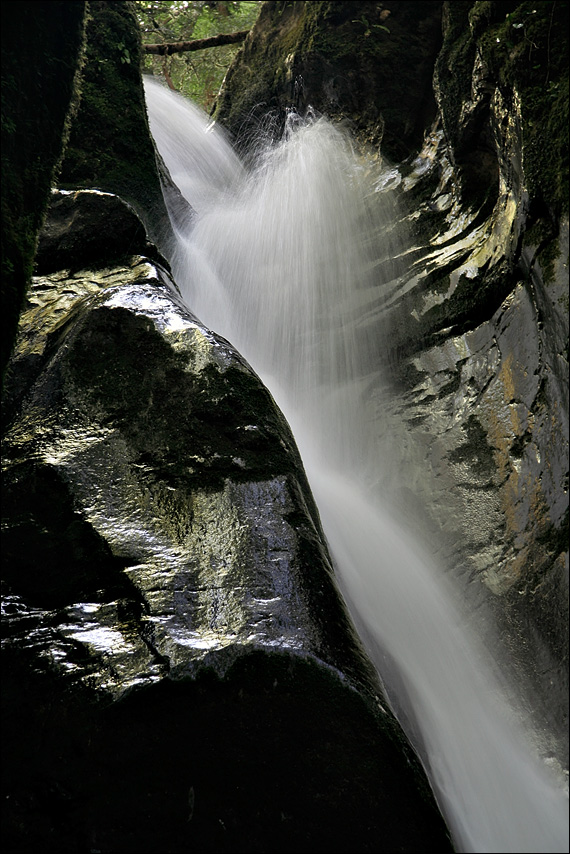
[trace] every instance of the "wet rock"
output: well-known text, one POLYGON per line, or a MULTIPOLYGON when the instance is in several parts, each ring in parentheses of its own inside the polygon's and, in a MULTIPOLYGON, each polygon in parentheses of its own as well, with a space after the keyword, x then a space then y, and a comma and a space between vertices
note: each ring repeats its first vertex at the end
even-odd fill
MULTIPOLYGON (((427 272, 418 270, 418 287, 410 289, 404 301, 417 320, 415 344, 404 333, 405 314, 395 312, 393 329, 402 351, 415 350, 415 356, 400 363, 398 372, 412 377, 407 390, 393 401, 394 412, 404 403, 413 450, 429 460, 420 491, 434 532, 453 574, 463 577, 473 622, 495 651, 501 647, 534 701, 537 730, 548 731, 562 762, 567 761, 568 571, 568 194, 559 184, 568 169, 567 157, 558 153, 567 146, 567 127, 540 141, 540 128, 555 128, 561 109, 556 92, 567 84, 567 70, 557 61, 567 55, 567 42, 556 44, 556 59, 550 60, 550 37, 567 26, 567 9, 510 3, 509 8, 472 4, 466 29, 458 21, 467 11, 448 3, 444 46, 436 67, 435 87, 445 132, 437 160, 453 164, 452 170, 434 168, 440 182, 426 206, 446 197, 438 223, 430 212, 425 234, 430 243, 427 272), (494 163, 486 178, 473 169, 483 148, 494 163), (461 87, 470 86, 470 96, 457 100, 461 87), (551 151, 551 163, 545 163, 539 151, 551 151), (483 603, 494 616, 482 619, 483 603), (528 62, 531 32, 533 63, 528 62)), ((417 486, 417 457, 407 472, 417 486)), ((428 211, 421 205, 416 220, 419 226, 428 211)), ((419 198, 411 185, 409 196, 419 198)))
MULTIPOLYGON (((568 199, 567 6, 559 4, 489 3, 443 3, 443 44, 432 69, 437 115, 417 153, 395 164, 380 125, 376 134, 382 166, 373 188, 393 205, 394 223, 381 237, 393 258, 379 258, 379 291, 371 300, 367 320, 378 343, 378 388, 369 390, 371 420, 379 419, 379 441, 386 470, 381 488, 453 577, 465 603, 464 616, 500 661, 509 661, 536 713, 536 727, 563 762, 567 753, 568 579, 568 199)), ((363 116, 379 110, 380 94, 363 89, 363 116)), ((397 88, 388 85, 382 89, 383 104, 398 100, 397 88)), ((352 4, 354 27, 366 4, 352 4)), ((379 42, 385 31, 372 29, 368 38, 379 42)), ((377 4, 377 13, 388 10, 391 4, 377 4)), ((336 115, 335 108, 323 107, 325 114, 336 115)))
POLYGON ((557 234, 540 247, 530 242, 528 185, 522 162, 521 119, 496 95, 491 106, 497 141, 498 193, 478 209, 465 206, 469 197, 456 185, 455 171, 443 168, 450 160, 445 139, 436 129, 414 166, 416 173, 401 174, 399 181, 413 213, 402 216, 402 225, 417 239, 413 265, 391 284, 391 301, 380 323, 392 389, 383 389, 384 432, 407 438, 387 450, 393 469, 391 481, 394 499, 418 527, 465 592, 466 617, 496 653, 510 662, 533 699, 537 726, 562 758, 567 752, 568 570, 568 218, 561 217, 557 234), (431 168, 437 177, 426 200, 416 207, 422 182, 428 187, 431 168))
POLYGON ((97 189, 118 195, 136 211, 152 241, 158 243, 168 227, 168 218, 162 196, 159 173, 162 167, 156 162, 155 149, 148 127, 141 75, 142 49, 135 4, 128 2, 108 2, 104 0, 94 0, 90 3, 86 31, 86 49, 81 84, 81 100, 72 124, 58 180, 59 186, 68 189, 97 189))
MULTIPOLYGON (((3 478, 4 714, 10 737, 4 757, 4 836, 10 850, 107 851, 410 851, 451 850, 447 834, 420 767, 389 710, 337 592, 318 517, 289 428, 262 383, 230 345, 203 327, 182 305, 164 267, 139 255, 118 266, 64 270, 34 278, 11 367, 3 478)), ((103 232, 109 200, 94 193, 88 203, 100 205, 103 232)))
POLYGON ((64 270, 74 273, 83 268, 99 269, 117 264, 137 254, 158 258, 156 248, 148 241, 146 231, 134 210, 114 194, 91 190, 66 191, 53 190, 45 221, 40 235, 34 264, 36 274, 42 275, 64 270), (101 228, 102 219, 105 223, 105 229, 101 228))

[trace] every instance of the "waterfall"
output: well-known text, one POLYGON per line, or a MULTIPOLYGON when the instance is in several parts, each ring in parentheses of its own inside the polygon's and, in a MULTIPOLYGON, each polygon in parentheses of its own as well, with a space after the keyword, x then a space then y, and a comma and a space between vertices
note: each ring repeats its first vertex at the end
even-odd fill
POLYGON ((223 136, 198 109, 150 79, 145 84, 151 132, 174 180, 197 214, 187 225, 173 222, 174 242, 166 250, 185 301, 200 320, 228 339, 240 351, 267 385, 292 427, 320 513, 341 586, 395 710, 423 762, 458 851, 468 852, 559 852, 568 851, 568 801, 560 780, 544 765, 497 669, 467 630, 444 577, 385 506, 377 485, 382 481, 381 422, 372 407, 370 389, 381 387, 378 329, 374 325, 381 289, 380 272, 387 257, 396 252, 389 225, 392 214, 388 200, 370 192, 367 174, 344 133, 319 116, 302 121, 292 113, 282 140, 261 150, 255 168, 245 170, 223 136))

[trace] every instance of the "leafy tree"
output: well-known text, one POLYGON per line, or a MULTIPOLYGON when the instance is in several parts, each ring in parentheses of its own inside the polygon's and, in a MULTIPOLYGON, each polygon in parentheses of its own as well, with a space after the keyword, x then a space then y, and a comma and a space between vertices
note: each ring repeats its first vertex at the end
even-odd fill
MULTIPOLYGON (((187 0, 173 0, 169 3, 156 0, 137 0, 136 7, 142 34, 143 45, 187 42, 250 29, 257 18, 261 2, 191 2, 187 0)), ((146 54, 143 70, 165 78, 170 87, 179 91, 207 110, 212 106, 226 72, 240 46, 236 43, 189 52, 182 52, 164 55, 146 54)))

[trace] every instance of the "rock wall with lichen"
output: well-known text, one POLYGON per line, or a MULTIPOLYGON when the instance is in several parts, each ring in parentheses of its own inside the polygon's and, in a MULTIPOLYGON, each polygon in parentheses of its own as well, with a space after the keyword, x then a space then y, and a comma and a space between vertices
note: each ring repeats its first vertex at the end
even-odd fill
POLYGON ((313 107, 334 119, 347 119, 364 152, 382 165, 376 191, 397 195, 401 213, 393 229, 404 244, 398 274, 381 291, 372 317, 385 384, 371 394, 371 404, 382 414, 383 441, 392 472, 381 486, 412 520, 464 591, 469 620, 512 664, 520 679, 534 686, 539 719, 564 741, 567 726, 568 588, 568 3, 487 2, 389 3, 267 3, 225 81, 214 116, 246 147, 262 127, 261 111, 271 109, 277 126, 286 109, 313 107))
POLYGON ((443 47, 435 66, 434 85, 440 115, 417 161, 402 165, 390 179, 400 181, 408 228, 418 255, 405 278, 394 287, 387 326, 395 393, 391 410, 410 437, 409 475, 424 463, 420 489, 432 531, 438 531, 448 565, 464 576, 468 598, 489 604, 498 623, 498 632, 519 672, 530 678, 538 692, 538 716, 564 738, 567 724, 568 593, 568 89, 567 4, 446 3, 443 47))

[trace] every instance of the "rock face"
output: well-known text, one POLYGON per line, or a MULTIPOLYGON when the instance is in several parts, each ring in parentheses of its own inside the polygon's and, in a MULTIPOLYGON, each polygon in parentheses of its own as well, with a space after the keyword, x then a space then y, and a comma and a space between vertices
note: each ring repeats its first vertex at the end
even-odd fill
POLYGON ((262 129, 279 131, 285 110, 292 107, 303 112, 309 105, 330 117, 348 120, 361 139, 376 145, 382 140, 385 154, 395 160, 401 160, 421 145, 424 129, 436 112, 430 76, 441 41, 441 2, 314 2, 308 3, 264 2, 258 20, 226 77, 214 111, 214 118, 234 135, 237 146, 243 150, 262 129), (268 119, 272 115, 275 127, 268 126, 268 119))
POLYGON ((110 2, 95 0, 90 3, 86 34, 86 53, 81 82, 82 97, 77 115, 72 125, 59 178, 59 186, 74 188, 95 188, 117 194, 135 209, 151 238, 155 241, 163 234, 168 222, 162 196, 153 143, 149 133, 140 68, 141 62, 141 42, 134 4, 129 2, 110 2))
POLYGON ((78 103, 78 77, 83 58, 85 35, 85 2, 56 2, 49 3, 24 1, 3 3, 1 7, 2 71, 2 159, 1 163, 2 191, 2 321, 0 369, 3 375, 16 335, 19 315, 32 272, 38 234, 49 202, 50 189, 58 171, 70 122, 78 103))
MULTIPOLYGON (((228 343, 209 332, 183 307, 164 266, 138 254, 109 266, 95 264, 77 270, 77 241, 58 227, 62 220, 79 223, 79 236, 95 226, 124 214, 123 233, 132 228, 134 213, 117 199, 101 193, 55 194, 37 266, 50 272, 34 278, 8 376, 3 486, 4 670, 9 741, 5 753, 4 838, 10 850, 205 851, 449 851, 451 845, 422 773, 389 710, 340 601, 316 511, 289 428, 261 382, 228 343), (71 262, 56 272, 53 258, 71 262)), ((146 247, 144 231, 130 241, 135 252, 146 247)))
MULTIPOLYGON (((3 842, 13 851, 449 851, 449 841, 421 772, 390 713, 339 599, 316 513, 290 432, 264 387, 236 352, 188 313, 138 218, 164 217, 146 123, 131 95, 142 88, 131 62, 137 39, 112 45, 110 19, 132 39, 130 4, 94 3, 83 106, 62 173, 66 183, 121 193, 132 208, 112 194, 56 195, 7 378, 4 400, 4 731, 9 733, 4 754, 3 842), (137 158, 117 112, 99 99, 116 85, 141 136, 137 158), (131 154, 145 169, 122 170, 131 154)), ((253 104, 276 110, 311 104, 334 117, 348 117, 364 146, 380 144, 389 161, 376 188, 400 188, 407 250, 396 263, 400 272, 378 296, 374 322, 385 376, 381 405, 396 475, 382 486, 406 510, 466 592, 466 616, 511 655, 514 669, 537 689, 537 709, 552 739, 566 733, 568 384, 567 5, 560 3, 350 3, 268 3, 227 82, 216 116, 247 144, 253 104)))
POLYGON ((117 196, 99 191, 57 191, 52 194, 49 215, 39 236, 35 267, 36 275, 44 275, 66 269, 73 273, 93 265, 97 268, 110 267, 131 258, 135 252, 157 259, 157 248, 148 241, 144 226, 130 206, 117 196), (101 219, 106 224, 104 229, 99 228, 101 219))
POLYGON ((391 185, 400 183, 413 260, 399 282, 393 283, 382 327, 390 347, 387 360, 392 366, 393 396, 388 407, 396 430, 407 433, 398 488, 424 515, 425 532, 434 537, 450 571, 464 579, 466 598, 475 612, 483 601, 491 608, 499 628, 490 632, 489 643, 506 646, 520 677, 534 683, 538 716, 565 742, 567 737, 568 581, 568 193, 560 182, 567 175, 568 157, 561 152, 568 129, 551 133, 550 164, 544 162, 539 128, 555 129, 565 108, 558 93, 567 89, 567 44, 547 44, 555 26, 565 27, 567 12, 550 3, 538 11, 527 4, 474 4, 468 12, 446 3, 443 48, 436 64, 434 86, 440 114, 418 159, 391 172, 391 185), (547 96, 539 98, 545 76, 551 78, 547 96), (537 67, 529 70, 529 53, 537 67), (510 46, 507 60, 502 44, 510 46))
POLYGON ((556 3, 268 3, 228 75, 214 116, 246 144, 258 112, 269 107, 279 116, 288 108, 304 109, 309 104, 331 117, 350 118, 357 140, 385 164, 375 189, 398 194, 401 210, 388 243, 404 242, 397 276, 379 291, 369 318, 377 334, 382 387, 372 394, 374 411, 383 413, 380 426, 393 472, 381 486, 430 545, 464 592, 466 617, 502 657, 509 657, 519 679, 534 686, 539 721, 565 744, 567 740, 568 576, 568 89, 568 5, 556 3), (418 131, 410 116, 420 117, 425 142, 414 150, 418 131))

